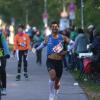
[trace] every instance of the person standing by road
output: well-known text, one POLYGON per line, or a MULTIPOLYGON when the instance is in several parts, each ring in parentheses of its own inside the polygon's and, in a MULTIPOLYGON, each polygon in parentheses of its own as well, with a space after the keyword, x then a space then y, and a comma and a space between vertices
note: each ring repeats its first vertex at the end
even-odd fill
MULTIPOLYGON (((37 48, 41 43, 44 39, 43 35, 41 34, 39 30, 37 30, 37 31, 33 38, 33 43, 35 48, 37 48)), ((41 49, 37 51, 36 50, 36 55, 37 59, 36 57, 36 63, 37 63, 41 64, 42 62, 42 49, 41 49)))
POLYGON ((54 21, 51 23, 51 26, 52 34, 50 34, 47 38, 46 36, 44 42, 42 42, 40 46, 36 48, 37 49, 32 48, 33 53, 34 53, 40 49, 46 46, 47 46, 47 62, 46 60, 47 69, 49 73, 50 79, 49 78, 49 83, 50 91, 49 100, 54 100, 55 96, 57 92, 60 87, 60 80, 62 75, 63 69, 63 65, 62 60, 64 56, 66 53, 66 51, 63 51, 63 44, 64 42, 69 43, 70 41, 70 39, 60 34, 59 33, 59 26, 58 22, 54 21))
POLYGON ((16 77, 16 81, 19 81, 21 76, 21 71, 22 61, 23 59, 24 67, 24 75, 26 79, 28 78, 27 67, 27 58, 28 50, 31 49, 30 43, 30 39, 27 33, 24 33, 24 25, 19 25, 18 28, 18 32, 15 37, 14 40, 14 48, 13 53, 14 55, 17 50, 18 56, 18 67, 17 71, 18 75, 16 77))

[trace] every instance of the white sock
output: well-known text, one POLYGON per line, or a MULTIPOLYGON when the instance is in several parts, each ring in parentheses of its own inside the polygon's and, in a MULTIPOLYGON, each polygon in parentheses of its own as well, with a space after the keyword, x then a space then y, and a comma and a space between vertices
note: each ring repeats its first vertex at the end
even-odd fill
POLYGON ((49 81, 49 100, 54 100, 55 93, 54 90, 54 81, 50 80, 49 81))
POLYGON ((54 81, 50 80, 49 81, 49 92, 52 93, 53 93, 54 85, 54 81))

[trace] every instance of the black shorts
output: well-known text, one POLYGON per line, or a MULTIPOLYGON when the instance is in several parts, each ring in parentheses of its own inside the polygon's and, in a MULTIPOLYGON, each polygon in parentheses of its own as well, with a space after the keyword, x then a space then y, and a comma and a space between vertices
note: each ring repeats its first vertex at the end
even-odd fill
POLYGON ((52 69, 54 69, 56 73, 57 78, 60 79, 62 75, 63 69, 63 65, 62 60, 57 60, 47 59, 46 63, 47 67, 47 70, 50 71, 52 69))

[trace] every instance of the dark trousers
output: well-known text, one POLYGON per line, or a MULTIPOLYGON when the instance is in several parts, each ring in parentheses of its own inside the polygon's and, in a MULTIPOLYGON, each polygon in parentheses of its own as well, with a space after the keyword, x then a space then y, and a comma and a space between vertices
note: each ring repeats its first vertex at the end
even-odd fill
POLYGON ((0 57, 0 74, 1 86, 2 88, 6 88, 6 60, 3 56, 1 59, 0 57))
POLYGON ((67 59, 68 67, 70 70, 74 70, 77 66, 77 56, 73 54, 67 54, 67 59))
POLYGON ((63 60, 63 64, 66 69, 67 67, 67 63, 66 56, 64 56, 63 60))
POLYGON ((23 61, 24 67, 24 72, 27 72, 27 55, 28 51, 26 50, 22 51, 18 51, 19 60, 18 61, 18 73, 22 73, 21 72, 22 61, 23 61))
POLYGON ((36 52, 37 59, 36 57, 36 62, 41 64, 42 60, 42 49, 38 50, 36 52))

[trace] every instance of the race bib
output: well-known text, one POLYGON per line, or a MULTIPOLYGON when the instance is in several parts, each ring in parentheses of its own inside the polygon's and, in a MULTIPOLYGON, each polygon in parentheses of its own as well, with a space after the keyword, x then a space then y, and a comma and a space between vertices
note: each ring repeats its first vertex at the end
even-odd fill
POLYGON ((53 50, 55 53, 59 53, 63 50, 63 46, 60 42, 58 45, 54 46, 53 50))
POLYGON ((24 43, 20 43, 20 46, 25 47, 26 47, 26 44, 24 43))

